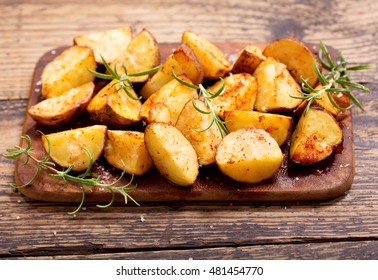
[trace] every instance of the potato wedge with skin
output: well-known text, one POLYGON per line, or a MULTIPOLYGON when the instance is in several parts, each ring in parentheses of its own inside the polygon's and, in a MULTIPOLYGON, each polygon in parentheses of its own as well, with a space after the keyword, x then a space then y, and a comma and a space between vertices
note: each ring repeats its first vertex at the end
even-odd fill
POLYGON ((246 73, 253 74, 256 69, 260 63, 266 59, 266 57, 262 54, 262 50, 258 47, 253 45, 248 45, 240 52, 234 64, 231 72, 235 74, 238 73, 246 73))
MULTIPOLYGON (((99 123, 115 127, 124 127, 135 123, 141 120, 139 113, 142 105, 140 99, 131 99, 123 90, 119 90, 120 86, 114 79, 98 92, 96 96, 92 99, 87 107, 87 110, 93 120, 99 123)), ((130 93, 136 98, 137 96, 133 89, 129 88, 130 93)))
POLYGON ((104 155, 107 161, 113 166, 121 170, 125 170, 127 174, 142 175, 148 171, 153 167, 153 161, 146 148, 144 140, 144 133, 135 131, 107 130, 107 135, 104 150, 104 155))
MULTIPOLYGON (((113 70, 115 65, 119 74, 124 73, 123 64, 125 63, 128 74, 132 74, 149 70, 159 65, 160 61, 160 57, 159 46, 154 36, 146 29, 142 29, 132 40, 128 45, 126 50, 122 56, 112 61, 110 65, 113 70)), ((130 77, 130 78, 133 83, 140 82, 144 82, 148 79, 149 75, 140 76, 130 77)))
POLYGON ((96 63, 94 57, 93 52, 90 48, 79 46, 72 46, 48 63, 43 70, 41 78, 42 86, 42 95, 46 98, 56 97, 71 89, 86 83, 89 82, 93 82, 95 77, 88 71, 88 68, 96 71, 96 63))
POLYGON ((42 142, 45 150, 50 156, 52 160, 61 166, 67 168, 74 164, 72 171, 82 171, 88 168, 91 160, 88 151, 92 155, 94 163, 99 158, 102 153, 104 147, 105 141, 106 126, 100 125, 93 125, 93 126, 63 131, 42 136, 42 142))
POLYGON ((193 101, 197 108, 203 111, 208 111, 208 109, 203 101, 197 99, 192 101, 187 102, 180 114, 177 121, 176 126, 190 142, 196 151, 198 158, 199 165, 209 165, 215 163, 215 157, 218 146, 222 139, 222 136, 218 128, 214 122, 211 126, 212 120, 211 115, 201 113, 195 109, 192 103, 193 101))
MULTIPOLYGON (((223 119, 223 114, 225 110, 253 110, 258 90, 258 85, 256 79, 251 75, 247 73, 241 73, 239 74, 231 75, 224 78, 225 85, 225 89, 222 95, 210 100, 210 101, 216 112, 223 119)), ((212 86, 208 87, 208 90, 213 93, 215 93, 220 89, 222 85, 222 81, 218 81, 212 86)))
MULTIPOLYGON (((321 107, 325 109, 329 112, 336 117, 337 117, 340 112, 340 109, 339 109, 332 104, 328 96, 327 92, 324 91, 318 95, 319 99, 315 99, 312 103, 312 105, 316 105, 321 107)), ((308 100, 303 100, 302 102, 295 111, 294 113, 298 114, 302 114, 304 110, 308 103, 308 100)), ((342 98, 343 94, 338 92, 336 93, 331 93, 335 100, 336 103, 337 101, 339 94, 342 98)), ((320 91, 323 87, 322 85, 318 85, 315 89, 320 91)), ((347 104, 345 107, 349 106, 351 104, 347 104)))
POLYGON ((275 114, 256 112, 258 111, 240 111, 235 110, 231 111, 224 111, 224 120, 226 124, 227 129, 231 132, 238 130, 242 128, 252 127, 264 129, 266 131, 276 140, 279 146, 283 145, 286 141, 288 137, 290 131, 293 124, 293 120, 292 117, 275 114))
POLYGON ((184 136, 175 126, 165 123, 154 122, 148 125, 145 130, 145 141, 147 149, 153 160, 156 167, 162 175, 175 184, 182 186, 191 186, 195 181, 199 172, 199 167, 197 159, 197 155, 193 147, 190 143, 184 136))
POLYGON ((182 34, 182 38, 181 43, 187 44, 194 52, 198 58, 203 68, 204 76, 205 79, 217 79, 224 76, 231 70, 232 66, 230 62, 222 51, 212 43, 197 34, 187 31, 182 34))
MULTIPOLYGON (((198 98, 197 90, 186 86, 182 84, 175 79, 173 79, 166 84, 156 92, 151 95, 143 104, 140 111, 140 116, 149 123, 156 121, 159 122, 165 122, 175 124, 179 115, 186 103, 194 98, 198 98)), ((178 77, 188 83, 193 84, 184 74, 178 77)))
POLYGON ((149 78, 145 84, 141 89, 140 93, 145 100, 164 85, 174 78, 172 72, 173 70, 176 75, 180 75, 185 74, 194 84, 198 84, 202 82, 203 78, 203 70, 199 60, 195 54, 192 49, 185 44, 181 44, 167 59, 159 70, 153 76, 149 78))
POLYGON ((222 173, 237 181, 247 183, 257 183, 272 177, 278 172, 283 160, 283 154, 276 141, 265 130, 256 128, 249 127, 247 128, 240 129, 225 136, 219 145, 216 156, 216 163, 222 173))
POLYGON ((100 32, 96 32, 87 34, 78 35, 74 37, 74 44, 81 46, 85 46, 90 48, 93 50, 96 62, 99 64, 103 64, 101 56, 109 63, 120 59, 122 55, 126 52, 127 47, 132 39, 133 32, 131 27, 122 27, 124 28, 113 29, 100 32))
POLYGON ((277 113, 290 111, 296 108, 303 100, 295 98, 291 96, 300 97, 302 96, 300 87, 289 73, 284 64, 278 62, 272 58, 268 58, 259 64, 253 75, 256 77, 258 85, 258 91, 255 104, 254 106, 255 110, 262 112, 277 112, 277 113))
POLYGON ((279 61, 287 66, 287 68, 293 76, 297 83, 301 85, 301 77, 308 80, 307 82, 313 87, 315 87, 318 81, 318 78, 315 71, 313 66, 314 60, 316 61, 320 70, 322 69, 321 65, 313 53, 304 43, 297 40, 293 38, 284 38, 272 42, 264 49, 263 54, 267 57, 272 57, 279 61))
POLYGON ((84 112, 92 97, 94 89, 94 82, 90 82, 77 87, 72 89, 57 97, 53 97, 42 101, 34 105, 28 109, 28 113, 37 123, 48 126, 58 126, 70 122, 80 115, 84 112))
POLYGON ((303 113, 299 120, 293 133, 291 138, 290 155, 290 160, 303 165, 308 165, 323 160, 332 154, 335 146, 339 145, 342 141, 342 131, 334 117, 324 109, 320 108, 311 107, 305 115, 303 113))

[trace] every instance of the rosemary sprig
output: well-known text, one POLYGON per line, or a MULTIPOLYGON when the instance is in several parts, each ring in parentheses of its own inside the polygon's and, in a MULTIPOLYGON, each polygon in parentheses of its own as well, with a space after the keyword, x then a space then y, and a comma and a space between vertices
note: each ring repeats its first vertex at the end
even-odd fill
POLYGON ((115 91, 119 91, 122 89, 131 99, 140 101, 141 97, 136 97, 131 93, 129 89, 133 87, 132 80, 131 82, 131 77, 137 77, 151 74, 157 71, 161 68, 161 65, 155 67, 145 71, 134 73, 128 73, 127 68, 125 63, 123 63, 122 67, 125 73, 119 74, 116 65, 114 65, 114 69, 112 69, 107 61, 101 56, 102 61, 105 67, 109 74, 100 73, 89 68, 88 67, 88 71, 96 77, 107 80, 117 80, 112 86, 119 85, 120 87, 115 91))
POLYGON ((192 100, 193 107, 202 114, 211 115, 212 121, 208 127, 198 132, 203 132, 209 129, 215 123, 222 137, 222 138, 228 134, 228 130, 225 125, 227 123, 221 119, 217 114, 211 103, 211 99, 213 99, 219 96, 224 92, 225 88, 225 84, 224 79, 220 77, 222 84, 218 91, 215 94, 206 89, 202 84, 196 85, 187 82, 181 79, 172 71, 174 77, 177 81, 186 86, 195 89, 199 91, 198 96, 203 99, 208 111, 202 110, 195 105, 194 98, 192 100))
POLYGON ((321 40, 320 42, 320 48, 318 55, 319 60, 322 65, 329 72, 325 73, 321 72, 316 61, 314 59, 313 66, 315 71, 321 85, 321 87, 317 89, 311 87, 303 77, 301 77, 301 85, 303 93, 303 96, 298 97, 290 96, 294 98, 307 100, 307 104, 304 113, 305 115, 314 101, 322 99, 321 95, 326 92, 328 98, 334 107, 343 111, 351 109, 355 103, 362 111, 364 109, 361 103, 353 93, 351 89, 352 88, 370 92, 370 89, 361 84, 351 81, 350 78, 349 71, 353 71, 369 69, 373 66, 369 64, 364 64, 348 67, 348 63, 345 61, 342 52, 336 60, 333 60, 327 48, 321 40), (353 103, 349 106, 345 107, 341 107, 334 99, 332 94, 336 92, 341 92, 347 94, 353 103))
MULTIPOLYGON (((8 159, 15 160, 24 155, 25 159, 22 166, 24 167, 28 165, 29 161, 32 160, 37 163, 37 170, 29 181, 22 185, 11 184, 12 187, 18 189, 26 187, 32 184, 36 179, 42 170, 47 170, 52 173, 47 175, 64 181, 64 183, 70 182, 77 183, 80 185, 82 192, 82 197, 80 205, 73 211, 67 214, 75 214, 80 211, 84 203, 85 197, 85 192, 84 187, 98 187, 106 189, 110 191, 112 197, 110 202, 105 205, 97 205, 98 207, 103 208, 109 207, 113 204, 115 197, 115 191, 123 195, 126 205, 129 198, 131 200, 137 205, 140 205, 126 192, 136 188, 136 186, 130 187, 134 178, 133 174, 128 184, 121 186, 115 186, 125 175, 125 167, 122 173, 116 180, 111 183, 102 183, 100 177, 96 174, 90 172, 94 163, 92 153, 84 147, 83 148, 87 153, 90 159, 90 163, 85 172, 76 176, 69 173, 75 165, 72 165, 66 169, 60 170, 57 169, 55 163, 51 161, 50 154, 50 144, 47 138, 48 143, 48 147, 47 155, 41 159, 35 158, 32 146, 32 141, 29 135, 21 136, 21 138, 27 144, 25 148, 18 146, 6 150, 7 154, 2 155, 8 159)), ((43 133, 41 137, 44 137, 43 133)))

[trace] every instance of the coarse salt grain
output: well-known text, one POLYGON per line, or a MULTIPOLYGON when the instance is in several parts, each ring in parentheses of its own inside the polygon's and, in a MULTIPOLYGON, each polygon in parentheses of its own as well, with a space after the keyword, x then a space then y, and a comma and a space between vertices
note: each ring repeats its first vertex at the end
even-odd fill
POLYGON ((140 219, 141 222, 144 222, 145 220, 144 216, 141 216, 140 219))
POLYGON ((19 220, 20 218, 20 216, 18 216, 17 215, 16 220, 19 220))

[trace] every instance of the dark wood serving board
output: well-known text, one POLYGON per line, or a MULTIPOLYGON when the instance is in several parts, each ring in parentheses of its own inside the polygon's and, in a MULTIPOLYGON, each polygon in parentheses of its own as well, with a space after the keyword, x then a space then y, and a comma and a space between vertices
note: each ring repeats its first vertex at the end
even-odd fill
MULTIPOLYGON (((282 147, 285 157, 284 161, 278 173, 272 178, 257 184, 250 185, 236 182, 221 174, 216 166, 201 168, 199 176, 192 187, 181 187, 174 185, 161 176, 158 171, 154 168, 145 175, 135 178, 137 188, 128 193, 138 202, 155 201, 290 201, 308 201, 333 199, 347 192, 352 183, 355 169, 354 158, 354 148, 352 124, 352 117, 349 113, 340 123, 343 133, 343 142, 328 159, 308 167, 294 165, 288 161, 288 143, 282 147)), ((80 202, 82 194, 79 185, 60 181, 49 176, 46 172, 42 171, 33 184, 19 190, 25 195, 36 200, 56 202, 80 202)), ((47 133, 94 124, 85 116, 73 123, 57 129, 52 129, 38 125, 26 114, 23 129, 23 135, 27 134, 32 138, 35 155, 40 158, 45 155, 41 140, 41 136, 38 130, 47 133)), ((42 100, 41 93, 40 77, 44 66, 67 47, 60 47, 43 55, 37 63, 32 81, 29 100, 27 108, 42 100)), ((23 158, 16 163, 15 182, 20 185, 24 184, 31 179, 36 169, 36 165, 32 162, 23 168, 23 158)), ((120 171, 113 168, 101 157, 94 167, 94 171, 110 182, 120 175, 120 171)), ((86 201, 108 202, 111 196, 109 191, 100 188, 86 189, 86 201)), ((217 45, 227 54, 230 60, 234 60, 239 52, 248 43, 218 43, 217 45)), ((162 43, 160 47, 162 63, 178 44, 168 43, 162 43)), ((119 184, 126 184, 130 177, 125 177, 119 184)), ((124 197, 116 194, 116 201, 122 201, 124 197)), ((310 45, 313 51, 317 51, 317 45, 310 45)), ((266 44, 261 43, 253 43, 263 48, 266 44)), ((25 142, 21 142, 21 146, 25 146, 25 142)))

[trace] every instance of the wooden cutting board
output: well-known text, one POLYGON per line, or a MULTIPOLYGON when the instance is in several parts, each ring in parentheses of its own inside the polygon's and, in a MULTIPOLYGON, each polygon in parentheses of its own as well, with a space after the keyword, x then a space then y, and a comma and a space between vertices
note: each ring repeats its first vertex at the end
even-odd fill
MULTIPOLYGON (((285 157, 282 165, 279 171, 273 178, 257 184, 245 184, 234 181, 221 174, 216 166, 201 168, 199 176, 192 187, 181 187, 174 185, 161 176, 157 170, 153 169, 146 174, 134 179, 138 187, 128 193, 138 202, 157 201, 277 201, 302 201, 325 200, 333 199, 345 193, 351 186, 355 172, 353 133, 352 126, 352 117, 349 113, 340 123, 343 133, 344 140, 330 157, 322 162, 308 167, 298 166, 288 161, 288 143, 282 147, 285 157)), ((55 202, 80 202, 82 194, 79 185, 71 183, 66 184, 47 175, 43 170, 33 184, 19 190, 24 194, 32 199, 55 202)), ((37 130, 47 133, 94 124, 85 115, 76 122, 57 129, 52 129, 38 125, 26 114, 23 129, 23 135, 27 134, 31 137, 36 156, 40 158, 45 155, 41 140, 41 136, 37 130)), ((27 108, 42 100, 40 78, 44 66, 68 47, 60 47, 43 55, 37 63, 32 81, 29 100, 27 108)), ((36 165, 31 161, 25 168, 21 158, 16 164, 15 179, 17 184, 22 185, 31 179, 36 169, 36 165)), ((120 171, 113 168, 101 157, 92 169, 105 179, 111 181, 119 176, 120 171)), ((86 189, 86 201, 108 202, 111 196, 109 191, 99 188, 86 189)), ((235 59, 238 53, 247 43, 225 43, 217 44, 231 60, 235 59)), ((160 46, 161 54, 161 61, 164 62, 167 56, 176 48, 177 44, 163 42, 160 46)), ((121 179, 120 185, 127 183, 130 177, 121 179)), ((116 194, 116 201, 123 201, 123 196, 116 194)), ((261 43, 253 43, 262 48, 267 44, 261 43)), ((310 45, 313 51, 317 51, 317 45, 310 45)), ((25 142, 21 142, 21 146, 25 146, 25 142)))

